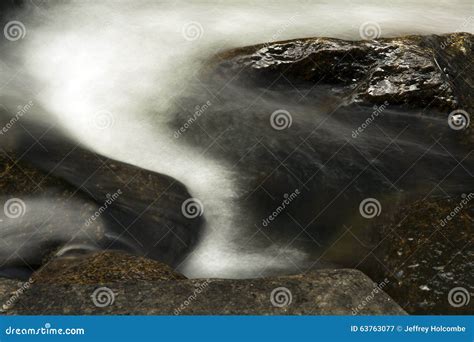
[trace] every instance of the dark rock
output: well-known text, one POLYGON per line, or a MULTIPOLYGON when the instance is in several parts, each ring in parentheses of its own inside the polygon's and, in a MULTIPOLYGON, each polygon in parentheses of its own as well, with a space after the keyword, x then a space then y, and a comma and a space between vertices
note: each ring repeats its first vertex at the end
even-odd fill
POLYGON ((465 104, 467 95, 472 103, 472 90, 472 77, 468 76, 467 84, 453 83, 453 74, 464 69, 467 64, 465 58, 472 58, 474 40, 473 35, 466 33, 456 33, 451 35, 435 36, 410 36, 398 38, 387 38, 368 41, 349 41, 327 38, 314 38, 300 39, 253 46, 232 50, 218 56, 216 60, 222 73, 231 70, 241 79, 270 87, 288 86, 288 80, 297 86, 303 84, 318 85, 327 84, 337 87, 337 92, 344 94, 347 102, 378 104, 386 102, 419 108, 433 107, 443 111, 457 109, 461 102, 465 104), (447 40, 451 43, 442 49, 440 45, 447 40), (436 58, 440 54, 444 58, 436 58), (453 70, 451 75, 446 72, 453 70))
POLYGON ((13 152, 3 150, 0 154, 0 186, 3 211, 0 223, 0 239, 2 246, 0 250, 0 266, 3 273, 16 277, 27 278, 29 273, 41 265, 64 246, 89 246, 93 249, 106 242, 105 233, 106 228, 102 220, 97 220, 86 225, 87 220, 99 209, 99 204, 81 191, 62 180, 54 177, 16 158, 13 152))
POLYGON ((239 280, 213 279, 200 279, 156 282, 146 281, 111 283, 106 286, 68 285, 34 284, 15 304, 8 314, 143 314, 187 314, 240 314, 244 315, 255 314, 273 315, 356 314, 406 314, 403 310, 365 275, 357 270, 343 269, 339 270, 320 270, 309 274, 274 278, 239 280), (97 307, 99 291, 102 291, 102 300, 97 307), (96 300, 94 305, 94 290, 96 300))
POLYGON ((450 291, 457 287, 463 288, 472 296, 474 292, 474 226, 472 220, 474 216, 474 192, 461 197, 419 199, 402 204, 394 215, 391 223, 383 225, 381 233, 383 240, 375 252, 385 267, 379 270, 384 276, 393 277, 394 281, 391 281, 385 289, 408 312, 412 314, 462 314, 466 315, 474 313, 474 303, 472 299, 466 301, 465 305, 456 306, 449 302, 450 291))
MULTIPOLYGON (((57 253, 61 254, 82 250, 122 249, 137 255, 144 255, 171 265, 179 264, 198 240, 203 218, 188 219, 181 213, 182 202, 191 197, 184 185, 170 177, 100 156, 79 146, 49 127, 27 122, 12 127, 1 139, 3 151, 0 161, 3 175, 0 185, 5 200, 18 197, 23 203, 24 213, 18 218, 1 221, 0 237, 9 245, 0 252, 0 264, 2 268, 25 267, 32 270, 43 264, 51 256, 57 253)), ((2 113, 4 119, 8 120, 8 114, 2 113)))
POLYGON ((4 304, 10 301, 16 290, 21 287, 22 283, 20 281, 11 279, 4 278, 0 278, 0 303, 4 304))
POLYGON ((210 93, 215 95, 205 113, 195 118, 199 121, 179 137, 198 153, 205 153, 232 166, 238 175, 235 180, 238 196, 234 214, 246 229, 242 243, 246 245, 247 236, 254 236, 255 250, 269 247, 268 239, 307 252, 315 261, 333 245, 349 229, 361 233, 357 240, 335 252, 342 258, 326 260, 349 268, 356 267, 370 251, 364 247, 378 229, 371 229, 357 209, 364 198, 378 198, 383 209, 380 215, 385 217, 400 197, 424 194, 429 192, 455 194, 474 188, 472 175, 473 157, 472 150, 462 142, 465 131, 452 130, 448 124, 448 115, 455 107, 469 111, 473 108, 466 100, 473 91, 464 84, 457 85, 452 79, 466 77, 460 72, 470 64, 460 58, 472 59, 472 34, 457 33, 443 36, 413 36, 354 42, 327 38, 300 39, 240 48, 220 54, 199 73, 199 82, 189 85, 188 97, 181 100, 172 125, 177 130, 192 117, 196 103, 204 103, 210 93), (297 189, 301 194, 265 228, 262 220, 281 206, 283 199, 297 189), (442 40, 456 37, 459 42, 441 52, 452 51, 445 59, 437 57, 442 40), (274 118, 280 117, 282 125, 275 128, 274 118), (393 90, 384 86, 386 79, 393 83, 393 90), (266 236, 257 241, 262 234, 255 227, 262 227, 266 236), (301 232, 296 240, 294 232, 301 232), (388 105, 381 105, 389 98, 388 105))
MULTIPOLYGON (((307 252, 316 260, 320 260, 319 250, 328 261, 347 267, 360 268, 373 279, 389 278, 389 294, 409 312, 437 314, 459 312, 472 313, 471 307, 453 308, 447 301, 448 291, 458 284, 471 292, 472 252, 464 245, 472 239, 472 219, 452 228, 451 233, 457 237, 445 239, 434 229, 421 228, 433 225, 422 216, 431 214, 430 196, 450 195, 455 198, 474 189, 472 142, 472 126, 460 131, 450 129, 447 119, 451 111, 460 109, 473 114, 473 35, 466 33, 454 33, 445 35, 413 36, 354 42, 327 38, 298 39, 235 49, 218 55, 203 71, 200 80, 211 93, 218 94, 211 107, 199 119, 199 127, 183 136, 191 146, 210 146, 215 139, 220 145, 206 151, 227 160, 243 174, 241 186, 245 191, 245 218, 257 212, 256 218, 247 225, 262 225, 258 220, 279 207, 282 198, 298 188, 302 194, 285 210, 290 219, 281 215, 271 223, 271 229, 263 229, 273 241, 282 241, 307 252), (365 197, 380 200, 382 210, 378 220, 369 221, 360 215, 357 207, 365 197), (270 125, 272 113, 279 111, 287 114, 286 126, 279 131, 270 125), (397 250, 403 240, 412 239, 413 234, 425 243, 419 249, 397 250), (399 284, 398 273, 411 254, 419 266, 404 271, 407 278, 399 284), (455 270, 446 275, 431 268, 447 264, 455 270), (219 132, 219 127, 229 127, 225 134, 208 137, 200 131, 219 132), (295 238, 296 222, 306 229, 296 237, 307 240, 307 245, 295 238), (394 229, 406 216, 410 216, 394 232, 380 228, 389 225, 394 229), (362 127, 364 134, 354 136, 354 132, 362 127), (390 104, 374 115, 381 106, 386 101, 390 104), (395 213, 399 219, 395 223, 389 218, 395 213), (449 279, 450 273, 458 274, 457 279, 449 279), (425 201, 428 208, 418 211, 425 201)), ((190 113, 200 97, 191 95, 184 105, 190 113)), ((180 127, 190 114, 180 114, 174 127, 180 127)), ((442 213, 433 210, 431 218, 443 218, 442 213)), ((248 236, 261 232, 249 229, 248 236)))
POLYGON ((37 284, 96 284, 144 280, 149 281, 178 280, 187 279, 185 277, 168 266, 157 261, 124 253, 119 251, 102 251, 80 256, 66 256, 53 259, 39 270, 32 276, 32 280, 37 284))

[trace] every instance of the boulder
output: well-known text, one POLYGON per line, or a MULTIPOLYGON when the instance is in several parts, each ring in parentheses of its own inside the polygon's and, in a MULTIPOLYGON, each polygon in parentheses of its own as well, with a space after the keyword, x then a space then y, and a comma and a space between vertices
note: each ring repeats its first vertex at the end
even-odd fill
POLYGON ((348 269, 320 270, 302 275, 241 280, 227 279, 199 279, 152 281, 146 280, 124 281, 93 285, 78 284, 75 277, 67 277, 69 284, 42 284, 37 282, 16 301, 14 306, 8 310, 6 314, 125 314, 148 315, 322 315, 347 315, 406 314, 383 290, 360 271, 348 269))
MULTIPOLYGON (((0 268, 9 269, 21 267, 31 271, 44 264, 52 255, 72 252, 108 249, 122 249, 137 255, 143 255, 173 265, 179 264, 198 240, 203 219, 199 216, 191 219, 184 216, 181 209, 184 201, 191 197, 184 185, 171 177, 107 158, 88 151, 53 129, 33 122, 24 122, 20 125, 13 125, 8 132, 0 137, 4 149, 0 157, 0 168, 3 172, 0 187, 5 205, 12 199, 12 209, 17 211, 0 222, 0 237, 9 243, 0 254, 0 268)), ((10 113, 0 112, 2 120, 8 121, 10 113)))
MULTIPOLYGON (((296 90, 296 94, 304 94, 309 98, 313 97, 312 88, 328 86, 327 96, 340 98, 345 106, 355 105, 370 106, 390 105, 423 112, 430 116, 446 119, 453 110, 462 110, 472 117, 474 110, 474 97, 472 89, 474 85, 474 34, 458 32, 444 35, 410 36, 357 41, 349 41, 331 38, 309 38, 262 44, 234 49, 217 55, 206 70, 215 81, 221 78, 228 80, 232 77, 246 86, 264 88, 268 91, 286 92, 296 90)), ((471 145, 474 141, 473 125, 464 128, 463 141, 471 145)))
POLYGON ((222 73, 231 68, 240 79, 276 87, 280 85, 287 85, 287 80, 297 85, 329 84, 338 87, 338 91, 345 94, 350 101, 374 104, 382 103, 388 100, 392 104, 400 104, 412 107, 433 107, 443 110, 457 109, 460 98, 472 97, 466 93, 466 85, 455 86, 452 82, 452 76, 469 64, 465 59, 471 58, 474 47, 474 36, 467 33, 456 33, 448 35, 411 36, 392 38, 384 38, 367 41, 348 41, 330 38, 315 38, 299 39, 258 45, 231 50, 219 55, 216 62, 222 73))
POLYGON ((88 246, 93 249, 98 247, 107 240, 105 236, 106 227, 103 220, 99 219, 87 225, 87 220, 99 209, 100 205, 82 191, 64 181, 45 172, 20 159, 10 150, 3 150, 0 156, 0 190, 2 194, 0 198, 3 209, 0 222, 0 237, 2 241, 2 247, 0 251, 0 268, 1 272, 10 276, 27 279, 30 273, 41 265, 62 248, 68 246, 88 246))
MULTIPOLYGON (((394 214, 391 222, 383 224, 380 234, 383 238, 375 253, 384 266, 380 268, 379 277, 385 276, 394 278, 385 289, 409 314, 461 314, 468 315, 474 313, 474 302, 471 298, 474 294, 474 226, 472 220, 474 213, 474 192, 455 197, 430 197, 402 203, 394 214)), ((371 273, 375 276, 374 267, 371 273)))
POLYGON ((12 297, 15 293, 15 291, 21 287, 22 283, 21 281, 12 279, 4 278, 0 278, 0 301, 2 304, 6 304, 7 302, 11 302, 12 297))
POLYGON ((143 257, 135 256, 119 251, 101 251, 99 252, 87 253, 83 255, 65 256, 52 259, 40 269, 34 273, 31 279, 37 284, 96 284, 133 281, 146 281, 181 280, 187 278, 175 271, 169 266, 157 261, 143 257))

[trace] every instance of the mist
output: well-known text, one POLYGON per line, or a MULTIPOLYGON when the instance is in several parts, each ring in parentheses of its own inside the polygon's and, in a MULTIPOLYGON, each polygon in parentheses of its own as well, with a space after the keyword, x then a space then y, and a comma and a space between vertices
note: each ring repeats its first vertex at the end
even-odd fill
MULTIPOLYGON (((284 269, 303 263, 308 257, 305 252, 295 248, 283 248, 278 244, 271 245, 257 252, 234 244, 233 239, 244 222, 241 210, 235 204, 241 194, 238 187, 239 175, 230 162, 211 154, 195 152, 184 139, 177 139, 169 122, 177 122, 176 112, 182 111, 182 125, 193 112, 181 106, 180 98, 189 95, 190 84, 199 83, 200 72, 212 56, 227 49, 271 41, 318 36, 359 40, 361 26, 368 22, 375 22, 380 26, 382 38, 408 34, 439 34, 457 31, 474 32, 472 23, 466 15, 472 13, 473 5, 470 0, 438 1, 434 4, 430 1, 250 1, 148 1, 126 2, 115 1, 56 3, 48 3, 46 11, 31 1, 16 14, 26 27, 26 38, 18 42, 5 42, 2 47, 3 59, 0 78, 9 81, 2 89, 1 102, 12 113, 17 106, 33 100, 36 110, 24 118, 51 125, 87 148, 105 156, 170 176, 185 184, 192 196, 202 200, 206 222, 205 233, 200 243, 179 268, 189 277, 245 277, 262 273, 262 267, 284 269)), ((212 109, 234 107, 244 98, 236 96, 233 103, 216 103, 210 93, 208 97, 198 96, 192 107, 201 107, 210 101, 212 109)), ((334 133, 340 129, 332 126, 334 133)))

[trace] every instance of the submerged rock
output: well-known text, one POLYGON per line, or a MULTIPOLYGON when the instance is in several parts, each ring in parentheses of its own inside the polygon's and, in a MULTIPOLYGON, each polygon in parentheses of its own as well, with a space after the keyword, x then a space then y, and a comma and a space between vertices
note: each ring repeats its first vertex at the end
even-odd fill
MULTIPOLYGON (((171 265, 179 264, 199 239, 202 217, 188 218, 182 213, 182 203, 191 197, 184 185, 171 177, 103 157, 81 147, 49 127, 44 127, 31 122, 14 125, 1 139, 4 150, 0 157, 1 176, 0 189, 6 206, 8 200, 14 200, 12 209, 17 211, 0 222, 0 236, 7 245, 0 254, 0 271, 6 274, 17 273, 16 268, 24 268, 31 271, 42 265, 56 253, 62 255, 79 251, 110 249, 126 250, 138 255, 144 255, 171 265)), ((8 120, 8 113, 1 113, 4 119, 8 120)))
MULTIPOLYGON (((360 268, 373 279, 390 278, 390 294, 406 309, 416 313, 423 311, 416 300, 423 298, 438 303, 425 312, 446 313, 448 282, 432 284, 430 280, 435 274, 428 271, 430 265, 415 259, 408 271, 399 268, 407 251, 390 249, 397 244, 396 234, 387 238, 381 232, 381 226, 387 224, 400 203, 409 208, 412 199, 449 194, 454 197, 474 190, 472 142, 472 123, 466 130, 448 125, 448 117, 455 109, 474 114, 472 86, 474 82, 472 69, 474 36, 467 33, 455 33, 440 36, 412 36, 364 41, 349 41, 327 38, 298 39, 239 48, 219 54, 202 72, 188 99, 179 104, 187 110, 177 114, 174 127, 180 127, 193 111, 195 104, 209 93, 216 94, 211 107, 198 117, 199 123, 181 135, 194 148, 211 146, 210 153, 234 165, 243 176, 239 180, 243 195, 239 203, 245 209, 241 219, 248 221, 247 227, 259 227, 271 240, 295 247, 319 261, 321 256, 344 267, 360 268), (377 199, 379 220, 369 220, 361 214, 359 206, 364 199, 377 199), (398 290, 397 272, 417 273, 416 281, 408 281, 398 290), (285 207, 270 224, 263 224, 261 220, 281 207, 285 207), (301 193, 289 206, 283 206, 281 202, 297 189, 301 193), (204 132, 221 132, 226 128, 225 134, 208 137, 204 132), (429 299, 426 294, 440 292, 436 300, 429 299), (382 241, 387 242, 384 251, 376 249, 382 241), (375 257, 374 250, 381 251, 375 257)), ((436 264, 445 264, 464 247, 463 239, 437 239, 431 230, 423 230, 425 245, 419 252, 434 253, 433 248, 437 246, 446 251, 436 264)), ((401 239, 408 239, 416 224, 398 230, 401 239)), ((423 218, 415 211, 406 211, 412 221, 423 225, 423 218)), ((470 267, 468 262, 456 259, 456 268, 463 269, 470 267)), ((454 231, 465 237, 470 227, 461 226, 454 231)), ((251 236, 261 234, 257 229, 249 228, 246 235, 251 236)), ((267 242, 263 237, 259 248, 267 242)))
POLYGON ((50 175, 29 164, 15 158, 15 153, 3 150, 0 156, 0 189, 2 194, 0 198, 3 209, 0 222, 0 237, 2 244, 0 251, 0 271, 4 274, 14 277, 27 278, 29 274, 62 248, 66 246, 88 246, 92 249, 99 248, 106 239, 105 235, 106 227, 103 220, 99 219, 87 225, 87 220, 98 210, 100 205, 91 198, 66 182, 50 175))

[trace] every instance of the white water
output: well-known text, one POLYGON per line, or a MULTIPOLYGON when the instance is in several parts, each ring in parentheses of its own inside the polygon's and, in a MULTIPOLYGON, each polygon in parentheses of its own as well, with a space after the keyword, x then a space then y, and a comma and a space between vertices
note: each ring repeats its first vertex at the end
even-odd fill
POLYGON ((12 42, 7 45, 8 54, 16 57, 23 72, 10 82, 8 90, 25 103, 30 95, 18 96, 28 88, 35 94, 33 100, 46 110, 42 120, 55 122, 74 139, 103 155, 171 176, 185 184, 192 195, 203 202, 207 225, 204 239, 180 268, 190 277, 214 276, 227 277, 255 276, 265 267, 292 268, 306 257, 302 252, 289 249, 279 255, 282 246, 275 246, 255 254, 232 244, 232 236, 240 231, 234 216, 233 200, 236 196, 233 184, 234 175, 229 166, 190 151, 165 125, 175 103, 204 60, 216 52, 234 47, 269 41, 311 36, 327 36, 359 40, 359 27, 367 21, 377 22, 383 36, 453 32, 457 30, 473 32, 473 21, 467 18, 473 14, 472 1, 327 1, 248 1, 175 1, 163 2, 141 1, 105 1, 50 5, 46 10, 32 5, 19 16, 27 29, 27 36, 20 42, 12 42), (200 39, 186 40, 182 30, 191 22, 200 23, 194 27, 200 39))

